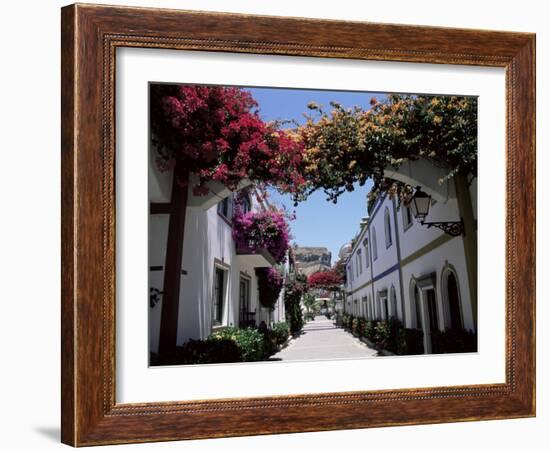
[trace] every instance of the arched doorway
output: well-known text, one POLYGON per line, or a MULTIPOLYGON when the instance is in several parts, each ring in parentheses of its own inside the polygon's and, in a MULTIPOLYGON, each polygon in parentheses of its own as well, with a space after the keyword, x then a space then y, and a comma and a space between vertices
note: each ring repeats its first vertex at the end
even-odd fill
POLYGON ((460 297, 459 293, 458 282, 454 271, 447 271, 447 278, 446 282, 447 294, 447 298, 450 320, 450 325, 451 329, 456 330, 460 330, 463 328, 461 311, 460 302, 460 297))

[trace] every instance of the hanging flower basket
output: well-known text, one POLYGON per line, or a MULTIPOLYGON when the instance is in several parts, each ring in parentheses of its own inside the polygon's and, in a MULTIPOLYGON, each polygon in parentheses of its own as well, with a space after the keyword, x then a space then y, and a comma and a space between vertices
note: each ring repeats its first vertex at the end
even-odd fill
POLYGON ((275 263, 280 264, 284 262, 286 258, 286 254, 289 247, 289 227, 283 214, 275 211, 250 212, 244 213, 237 211, 233 218, 233 237, 237 249, 241 252, 257 253, 264 249, 268 251, 274 259, 275 263))
POLYGON ((280 271, 275 268, 256 268, 256 275, 258 280, 259 300, 261 305, 266 308, 273 309, 278 299, 282 289, 284 280, 280 271))

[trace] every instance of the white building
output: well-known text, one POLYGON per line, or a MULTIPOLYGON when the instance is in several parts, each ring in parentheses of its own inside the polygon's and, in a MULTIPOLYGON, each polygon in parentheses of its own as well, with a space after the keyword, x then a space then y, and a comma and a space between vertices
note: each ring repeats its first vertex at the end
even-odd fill
MULTIPOLYGON (((234 193, 214 183, 209 196, 193 196, 191 183, 187 193, 179 294, 179 303, 177 311, 177 346, 191 339, 204 339, 218 328, 229 326, 240 326, 259 325, 263 320, 267 325, 286 320, 282 292, 273 310, 261 306, 259 302, 258 286, 255 268, 273 266, 273 257, 265 252, 253 253, 243 253, 237 250, 232 235, 232 219, 234 203, 234 193)), ((149 190, 150 204, 149 227, 149 285, 151 292, 163 292, 170 221, 173 172, 160 173, 152 161, 149 167, 149 190)), ((159 351, 163 295, 150 301, 149 312, 149 350, 154 353, 159 351)), ((265 207, 252 196, 247 196, 244 208, 258 211, 265 207)))
POLYGON ((477 282, 476 277, 477 235, 477 179, 468 185, 453 179, 440 185, 425 182, 434 178, 435 167, 429 168, 422 162, 407 165, 397 173, 387 175, 415 186, 419 185, 432 196, 430 212, 425 222, 464 221, 465 235, 452 236, 435 227, 429 228, 414 219, 411 208, 402 205, 397 209, 397 198, 384 195, 379 197, 371 210, 370 216, 362 221, 358 235, 354 241, 346 265, 346 297, 344 309, 347 313, 373 320, 397 318, 408 328, 419 328, 424 332, 424 349, 427 354, 431 352, 430 330, 461 329, 477 331, 477 282))

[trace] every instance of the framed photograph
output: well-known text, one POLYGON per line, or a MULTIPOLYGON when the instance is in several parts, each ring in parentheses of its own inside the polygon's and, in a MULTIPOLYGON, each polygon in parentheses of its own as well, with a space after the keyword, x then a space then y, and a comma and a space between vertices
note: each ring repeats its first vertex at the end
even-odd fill
POLYGON ((62 10, 62 442, 78 446, 527 417, 535 415, 535 38, 534 34, 76 4, 62 10))

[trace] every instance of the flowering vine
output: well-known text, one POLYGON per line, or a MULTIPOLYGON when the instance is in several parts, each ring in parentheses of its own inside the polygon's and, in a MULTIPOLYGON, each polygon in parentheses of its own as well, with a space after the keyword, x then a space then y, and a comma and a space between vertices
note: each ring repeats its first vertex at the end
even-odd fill
POLYGON ((273 309, 278 299, 283 287, 284 278, 280 270, 276 268, 268 267, 270 268, 256 268, 256 274, 258 283, 259 299, 261 305, 267 308, 273 309))
POLYGON ((303 145, 298 135, 290 131, 279 129, 277 123, 265 123, 259 116, 256 102, 248 91, 233 87, 195 86, 156 84, 151 86, 150 105, 151 126, 153 143, 157 151, 157 166, 162 170, 172 169, 178 161, 198 176, 199 180, 193 191, 195 195, 207 194, 209 181, 218 181, 234 191, 242 179, 271 184, 284 192, 297 193, 304 189, 305 180, 302 171, 303 145))
POLYGON ((304 145, 304 176, 308 183, 305 196, 321 188, 334 203, 344 191, 353 191, 355 182, 363 185, 368 178, 374 180, 374 190, 384 190, 388 185, 384 181, 384 170, 389 167, 397 168, 406 160, 427 159, 437 166, 445 168, 448 174, 438 181, 441 183, 459 173, 473 176, 477 175, 477 101, 476 97, 403 95, 390 95, 382 102, 373 97, 369 110, 359 107, 345 108, 333 101, 330 113, 325 112, 319 105, 312 103, 307 107, 315 113, 297 131, 302 138, 304 145))
POLYGON ((332 268, 331 270, 325 271, 320 271, 310 274, 308 278, 308 286, 311 288, 315 288, 322 289, 330 291, 338 291, 343 283, 343 278, 341 274, 332 268))

